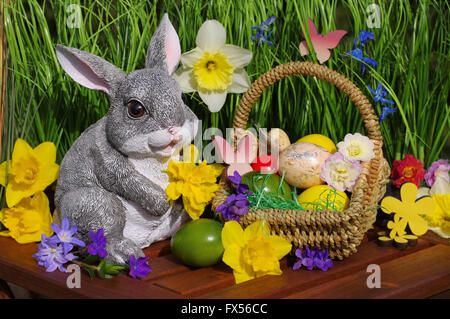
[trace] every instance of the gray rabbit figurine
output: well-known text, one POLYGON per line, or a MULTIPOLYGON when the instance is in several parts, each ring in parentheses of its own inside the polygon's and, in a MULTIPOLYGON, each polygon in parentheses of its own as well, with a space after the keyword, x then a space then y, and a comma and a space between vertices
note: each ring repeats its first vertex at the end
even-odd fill
POLYGON ((172 236, 189 217, 180 203, 168 203, 165 190, 169 183, 167 174, 163 173, 175 151, 192 141, 198 129, 198 120, 194 113, 184 104, 180 87, 171 76, 180 61, 181 53, 178 36, 166 13, 151 40, 147 53, 145 68, 125 74, 118 68, 99 57, 89 53, 60 45, 56 49, 57 57, 62 67, 73 80, 88 88, 105 92, 109 97, 110 107, 106 115, 82 133, 66 154, 61 164, 55 196, 55 202, 59 219, 67 217, 72 225, 76 225, 82 240, 89 242, 89 232, 103 228, 107 241, 108 259, 119 264, 126 264, 130 255, 134 254, 136 258, 144 256, 142 249, 154 242, 172 236))

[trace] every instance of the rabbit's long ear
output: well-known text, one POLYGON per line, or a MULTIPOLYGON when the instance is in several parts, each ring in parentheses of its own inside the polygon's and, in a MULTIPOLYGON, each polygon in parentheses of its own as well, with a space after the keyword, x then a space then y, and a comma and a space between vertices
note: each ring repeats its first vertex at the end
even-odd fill
POLYGON ((90 89, 99 90, 109 94, 115 89, 113 87, 124 74, 120 69, 103 59, 93 54, 73 48, 58 44, 56 47, 56 53, 59 63, 68 75, 76 82, 90 89))
POLYGON ((170 75, 174 72, 181 58, 181 50, 178 35, 170 21, 166 12, 158 28, 152 37, 147 51, 146 62, 145 64, 146 68, 158 68, 166 71, 170 75))

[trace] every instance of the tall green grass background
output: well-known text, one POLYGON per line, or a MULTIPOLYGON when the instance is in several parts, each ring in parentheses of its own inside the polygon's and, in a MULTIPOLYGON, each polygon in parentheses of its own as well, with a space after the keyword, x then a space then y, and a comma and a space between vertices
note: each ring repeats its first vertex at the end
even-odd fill
MULTIPOLYGON (((127 72, 144 67, 145 55, 151 36, 156 29, 163 14, 167 12, 180 38, 182 53, 194 49, 197 30, 206 19, 216 19, 224 25, 227 32, 227 42, 253 51, 253 58, 246 69, 252 81, 269 69, 289 61, 316 61, 314 56, 301 57, 297 46, 303 39, 301 35, 302 26, 310 16, 322 35, 339 28, 348 32, 325 65, 349 78, 374 102, 367 85, 376 88, 379 81, 389 91, 387 98, 394 101, 399 110, 382 121, 381 129, 384 140, 384 154, 390 163, 411 153, 424 162, 426 167, 439 158, 449 158, 447 145, 449 137, 450 111, 448 102, 450 58, 449 2, 445 1, 417 0, 302 1, 263 0, 255 1, 202 0, 120 1, 58 1, 16 0, 4 4, 8 56, 7 63, 8 71, 1 161, 10 158, 15 140, 20 137, 35 146, 44 141, 53 141, 58 148, 57 162, 61 160, 76 138, 88 127, 104 115, 108 108, 108 101, 103 93, 83 88, 68 77, 59 66, 55 53, 55 45, 59 43, 99 55, 127 72), (361 30, 374 32, 375 41, 368 40, 364 53, 379 63, 377 69, 367 66, 365 74, 361 75, 360 63, 344 55, 353 48, 353 42, 361 30), (270 16, 278 17, 271 27, 273 46, 266 44, 260 46, 250 38, 256 33, 251 27, 258 25, 270 16), (375 2, 381 9, 381 28, 369 28, 367 7, 375 2), (72 3, 80 6, 81 18, 79 28, 68 28, 68 20, 73 22, 74 12, 69 10, 72 3)), ((249 121, 268 128, 282 127, 294 141, 308 133, 319 133, 329 136, 336 144, 348 133, 365 132, 361 116, 348 97, 328 83, 312 78, 298 76, 282 80, 265 91, 253 109, 249 121)), ((188 96, 188 104, 202 121, 204 128, 217 127, 223 130, 231 125, 241 94, 229 94, 222 110, 218 113, 211 114, 195 92, 188 96)), ((373 103, 377 115, 381 114, 381 105, 373 103)))

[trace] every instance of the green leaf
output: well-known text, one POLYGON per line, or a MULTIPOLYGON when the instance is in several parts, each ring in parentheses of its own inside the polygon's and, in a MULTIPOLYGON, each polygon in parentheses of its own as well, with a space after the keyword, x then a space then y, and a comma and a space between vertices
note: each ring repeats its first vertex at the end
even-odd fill
POLYGON ((97 263, 99 259, 98 255, 89 255, 83 259, 82 262, 86 263, 87 264, 92 265, 97 263))
POLYGON ((102 260, 98 266, 98 274, 100 278, 105 279, 106 269, 106 264, 107 260, 103 259, 102 260))
POLYGON ((116 275, 121 274, 119 273, 127 267, 124 266, 115 264, 109 261, 106 261, 105 263, 104 270, 105 268, 105 273, 111 275, 116 275))
POLYGON ((89 268, 85 267, 83 267, 88 273, 91 279, 92 279, 96 277, 95 275, 95 271, 89 268))

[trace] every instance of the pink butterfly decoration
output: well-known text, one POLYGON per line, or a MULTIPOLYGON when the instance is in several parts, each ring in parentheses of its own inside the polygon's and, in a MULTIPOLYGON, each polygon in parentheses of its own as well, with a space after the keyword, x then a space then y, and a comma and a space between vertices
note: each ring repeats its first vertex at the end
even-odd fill
POLYGON ((216 155, 219 156, 219 160, 229 165, 227 169, 227 176, 233 176, 236 170, 241 176, 249 172, 254 171, 249 163, 252 163, 256 157, 252 152, 252 134, 247 135, 239 141, 237 147, 237 151, 234 151, 232 146, 223 138, 219 136, 214 136, 213 141, 215 144, 216 151, 216 155))
MULTIPOLYGON (((333 31, 323 36, 317 32, 316 26, 312 20, 308 17, 309 32, 311 41, 318 60, 320 64, 321 64, 329 59, 331 54, 329 49, 333 49, 336 47, 347 32, 348 31, 340 30, 333 31)), ((308 46, 306 40, 300 43, 299 48, 301 56, 309 55, 309 51, 308 46)), ((302 32, 302 36, 305 38, 303 31, 302 32)))

